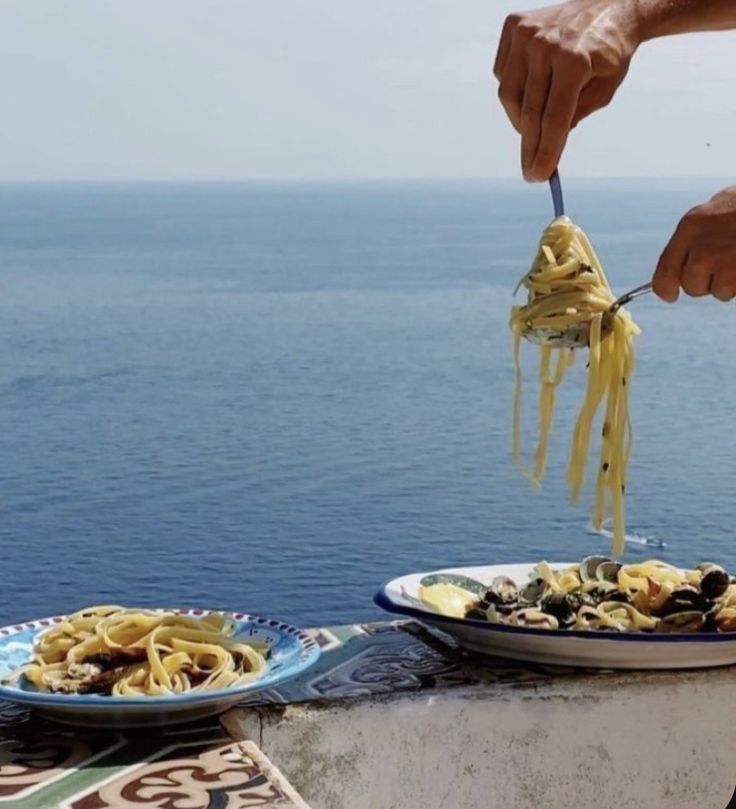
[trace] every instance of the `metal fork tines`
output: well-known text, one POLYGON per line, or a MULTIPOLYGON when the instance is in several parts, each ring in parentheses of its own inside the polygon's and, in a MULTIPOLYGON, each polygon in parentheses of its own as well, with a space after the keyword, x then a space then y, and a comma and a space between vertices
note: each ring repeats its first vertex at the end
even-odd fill
MULTIPOLYGON (((528 340, 537 344, 555 347, 563 347, 574 348, 586 346, 588 341, 590 325, 587 321, 571 327, 562 332, 549 328, 525 331, 523 336, 528 340)), ((616 313, 621 307, 626 305, 633 300, 652 291, 652 284, 649 282, 633 289, 618 298, 604 313, 604 317, 610 316, 616 313)), ((610 332, 605 326, 602 333, 604 337, 610 332)))
POLYGON ((633 300, 652 291, 652 282, 648 282, 633 289, 618 298, 611 306, 608 311, 609 313, 613 313, 621 307, 626 305, 633 300))

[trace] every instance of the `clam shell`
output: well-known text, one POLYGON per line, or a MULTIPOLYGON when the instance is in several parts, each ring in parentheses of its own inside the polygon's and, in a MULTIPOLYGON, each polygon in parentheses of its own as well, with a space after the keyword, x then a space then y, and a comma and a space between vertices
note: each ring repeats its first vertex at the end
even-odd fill
POLYGON ((513 613, 509 622, 521 626, 527 626, 539 628, 555 629, 559 629, 559 621, 553 616, 533 607, 518 610, 513 613))
POLYGON ((540 578, 532 580, 522 587, 519 593, 519 601, 527 605, 537 604, 544 594, 547 588, 546 582, 540 578))
POLYGON ((681 585, 672 591, 662 606, 660 612, 663 616, 667 617, 671 615, 692 612, 697 612, 702 614, 708 610, 711 605, 699 589, 690 585, 681 585))
POLYGON ((730 583, 730 579, 728 573, 721 567, 716 565, 712 565, 704 570, 700 583, 700 590, 705 597, 712 600, 717 598, 724 594, 728 588, 730 583))
POLYGON ((611 558, 599 556, 589 556, 582 560, 579 566, 579 571, 580 577, 583 582, 595 580, 597 579, 597 569, 603 564, 612 562, 611 558))
POLYGON ((507 604, 514 603, 518 598, 518 590, 515 582, 507 576, 497 576, 492 581, 490 587, 488 587, 484 595, 485 600, 490 603, 499 604, 507 604))
POLYGON ((618 584, 618 573, 622 564, 609 560, 598 565, 595 572, 595 577, 600 581, 606 581, 614 584, 618 584))

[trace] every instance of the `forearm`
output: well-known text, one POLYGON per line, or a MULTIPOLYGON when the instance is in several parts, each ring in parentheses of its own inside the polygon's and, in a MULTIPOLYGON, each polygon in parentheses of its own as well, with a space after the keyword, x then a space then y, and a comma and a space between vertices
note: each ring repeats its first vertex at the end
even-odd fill
POLYGON ((634 0, 639 23, 640 41, 671 35, 692 32, 722 30, 736 28, 736 0, 634 0))

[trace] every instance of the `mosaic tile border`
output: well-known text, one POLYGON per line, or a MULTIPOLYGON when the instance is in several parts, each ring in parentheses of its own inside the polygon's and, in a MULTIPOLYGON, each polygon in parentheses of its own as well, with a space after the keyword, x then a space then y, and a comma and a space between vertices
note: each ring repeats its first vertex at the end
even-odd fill
POLYGON ((32 738, 14 737, 0 741, 0 804, 27 798, 36 792, 72 775, 84 767, 88 767, 100 759, 113 753, 127 744, 126 738, 118 733, 81 734, 59 729, 56 733, 34 734, 32 738))
POLYGON ((322 653, 316 664, 295 679, 250 697, 221 717, 210 717, 191 725, 132 732, 71 729, 38 719, 25 709, 0 703, 0 806, 16 809, 94 809, 186 806, 191 809, 213 805, 226 809, 276 804, 282 809, 303 809, 307 806, 252 740, 233 741, 246 725, 258 733, 257 709, 294 703, 326 703, 412 692, 428 692, 486 684, 504 687, 538 686, 561 677, 591 675, 592 671, 524 664, 474 655, 459 648, 454 641, 412 621, 397 621, 338 626, 306 630, 311 643, 318 645, 322 653), (216 784, 217 804, 212 804, 200 779, 216 784), (167 787, 180 797, 156 803, 159 788, 167 787), (230 751, 219 756, 212 751, 230 751), (231 762, 222 755, 236 756, 231 762), (235 729, 230 737, 225 729, 235 729))
POLYGON ((453 639, 435 632, 414 621, 397 620, 390 622, 361 624, 310 631, 320 634, 328 633, 339 641, 322 648, 322 655, 317 664, 299 677, 274 689, 256 695, 237 706, 242 708, 325 700, 352 699, 409 691, 479 685, 493 685, 515 687, 522 685, 540 685, 560 677, 607 674, 606 672, 523 663, 474 654, 459 647, 453 639))
POLYGON ((219 809, 246 809, 257 806, 279 805, 280 809, 310 809, 279 771, 252 741, 234 742, 224 745, 211 742, 184 742, 162 748, 148 758, 117 771, 83 791, 71 796, 59 804, 59 809, 138 809, 183 806, 206 809, 215 806, 219 809))

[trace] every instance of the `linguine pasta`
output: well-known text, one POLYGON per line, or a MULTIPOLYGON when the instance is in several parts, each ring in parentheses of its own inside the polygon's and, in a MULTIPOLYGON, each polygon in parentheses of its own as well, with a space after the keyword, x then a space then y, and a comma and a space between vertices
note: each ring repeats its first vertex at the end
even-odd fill
POLYGON ((625 566, 605 557, 591 556, 574 565, 555 569, 546 562, 537 563, 527 582, 517 582, 505 576, 497 576, 488 585, 450 572, 440 574, 442 580, 418 587, 419 600, 434 611, 447 616, 508 625, 557 630, 675 633, 736 631, 736 579, 718 565, 706 562, 691 570, 681 569, 655 559, 625 566))
POLYGON ((531 270, 519 282, 528 292, 526 304, 512 308, 510 326, 513 336, 516 379, 513 413, 513 456, 520 463, 521 439, 521 388, 520 347, 523 336, 540 343, 539 437, 530 478, 538 486, 544 474, 556 390, 575 358, 575 344, 589 349, 587 384, 584 400, 575 425, 567 475, 572 502, 579 500, 583 483, 592 427, 597 413, 603 409, 602 435, 592 526, 599 531, 608 515, 613 520, 613 554, 623 554, 625 539, 624 494, 631 441, 631 428, 629 416, 629 383, 634 367, 633 337, 640 331, 625 310, 608 311, 615 299, 600 263, 585 233, 565 215, 554 220, 544 232, 531 270))
POLYGON ((122 697, 158 696, 217 690, 246 684, 258 678, 265 671, 267 650, 263 645, 234 639, 236 624, 231 616, 213 613, 194 618, 172 612, 126 609, 116 606, 95 606, 77 612, 38 636, 35 644, 33 660, 12 673, 9 678, 15 679, 23 675, 39 690, 66 693, 104 693, 122 697))

